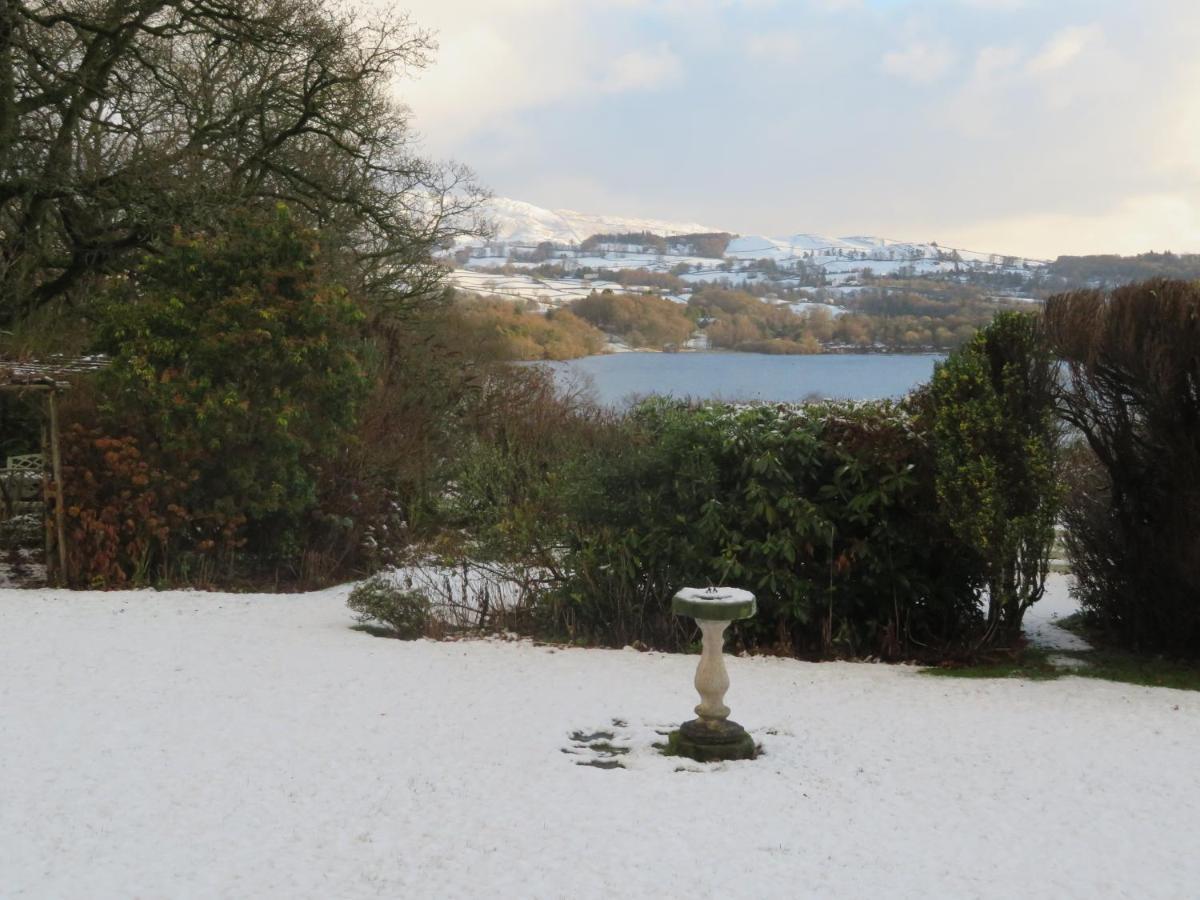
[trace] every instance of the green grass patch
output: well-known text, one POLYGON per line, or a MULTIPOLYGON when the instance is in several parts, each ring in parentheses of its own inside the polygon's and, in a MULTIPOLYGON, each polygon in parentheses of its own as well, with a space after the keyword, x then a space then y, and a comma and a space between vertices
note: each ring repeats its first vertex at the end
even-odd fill
POLYGON ((925 674, 940 677, 969 678, 1023 678, 1029 680, 1052 680, 1071 673, 1066 668, 1055 666, 1050 660, 1050 653, 1041 648, 1027 647, 1013 655, 987 660, 965 665, 949 665, 921 670, 925 674))
POLYGON ((1077 612, 1068 616, 1057 618, 1052 622, 1058 627, 1091 642, 1096 638, 1095 634, 1087 625, 1083 612, 1077 612))
POLYGON ((1140 654, 1111 646, 1104 632, 1091 624, 1084 613, 1080 612, 1057 620, 1056 625, 1089 642, 1094 649, 1065 654, 1085 661, 1089 665, 1077 674, 1125 683, 1188 690, 1200 690, 1200 662, 1192 660, 1177 660, 1159 656, 1140 654))
POLYGON ((1157 657, 1148 657, 1120 650, 1100 649, 1068 654, 1088 662, 1087 666, 1072 670, 1071 674, 1137 685, 1185 690, 1200 691, 1200 663, 1173 660, 1157 657))
MULTIPOLYGON (((1142 655, 1118 649, 1101 647, 1084 651, 1051 650, 1030 646, 1012 656, 966 665, 925 669, 922 673, 936 676, 967 678, 1022 678, 1030 680, 1051 680, 1065 676, 1093 678, 1136 685, 1200 691, 1200 663, 1142 655), (1082 662, 1081 666, 1066 665, 1061 662, 1063 657, 1082 662)), ((1095 644, 1099 636, 1088 625, 1082 613, 1056 620, 1058 626, 1095 644)))

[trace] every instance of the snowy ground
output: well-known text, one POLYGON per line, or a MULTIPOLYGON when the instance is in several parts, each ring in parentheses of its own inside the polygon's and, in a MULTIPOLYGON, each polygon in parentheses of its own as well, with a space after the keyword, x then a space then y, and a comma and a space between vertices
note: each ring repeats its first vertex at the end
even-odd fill
POLYGON ((455 269, 449 276, 450 283, 461 290, 491 296, 522 300, 534 300, 550 307, 563 305, 588 296, 594 290, 612 290, 616 292, 643 292, 641 288, 625 287, 615 282, 563 278, 549 279, 520 274, 510 275, 480 272, 464 269, 455 269))
POLYGON ((1079 612, 1079 604, 1069 593, 1071 576, 1061 573, 1050 573, 1047 577, 1045 596, 1026 612, 1023 621, 1024 631, 1031 641, 1049 649, 1069 651, 1086 651, 1092 649, 1091 645, 1082 638, 1058 625, 1058 620, 1079 612))
POLYGON ((150 593, 75 594, 46 590, 0 592, 0 895, 6 898, 711 897, 1193 897, 1200 879, 1195 843, 1200 805, 1200 694, 1074 678, 1045 682, 934 678, 908 667, 733 658, 730 705, 766 749, 759 761, 703 766, 657 756, 650 744, 691 712, 694 657, 541 647, 524 642, 403 643, 353 631, 343 589, 299 596, 150 593), (600 758, 567 735, 609 730, 627 768, 608 770, 576 764, 600 758))

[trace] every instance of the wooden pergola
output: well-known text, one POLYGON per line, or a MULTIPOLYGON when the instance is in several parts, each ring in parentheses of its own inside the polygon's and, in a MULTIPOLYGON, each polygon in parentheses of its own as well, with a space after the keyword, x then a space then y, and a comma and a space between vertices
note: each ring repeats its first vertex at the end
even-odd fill
POLYGON ((42 495, 45 512, 50 512, 50 490, 53 483, 53 523, 45 516, 45 551, 47 578, 50 582, 65 583, 67 571, 67 549, 65 539, 65 513, 62 486, 62 462, 58 399, 70 386, 68 375, 101 369, 106 362, 101 358, 68 359, 35 362, 0 360, 0 395, 38 398, 45 420, 42 432, 42 454, 43 460, 42 495))

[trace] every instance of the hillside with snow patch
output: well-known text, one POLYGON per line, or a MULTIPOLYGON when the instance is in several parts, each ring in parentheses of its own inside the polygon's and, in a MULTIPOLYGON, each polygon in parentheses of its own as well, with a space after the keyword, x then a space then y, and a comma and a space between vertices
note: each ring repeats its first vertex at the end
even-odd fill
POLYGON ((450 283, 467 292, 531 301, 544 309, 556 307, 600 288, 621 289, 602 273, 628 270, 677 275, 690 291, 693 286, 717 283, 785 292, 820 286, 835 295, 855 290, 874 276, 894 278, 938 277, 966 281, 979 277, 1004 276, 1009 285, 1003 299, 1023 299, 1020 286, 1032 282, 1046 262, 946 247, 934 242, 911 242, 861 235, 834 237, 802 231, 781 238, 758 234, 734 235, 721 258, 695 255, 697 247, 667 240, 665 253, 662 246, 606 245, 584 249, 580 246, 592 235, 648 233, 668 238, 686 234, 731 233, 713 225, 636 217, 588 214, 566 209, 551 210, 511 198, 493 198, 485 211, 493 226, 490 236, 463 240, 446 258, 457 257, 450 283))
POLYGON ((522 201, 506 198, 493 198, 488 204, 487 215, 494 225, 494 233, 490 240, 467 242, 476 244, 493 243, 528 244, 533 245, 543 242, 571 245, 578 244, 593 234, 649 232, 664 236, 692 233, 714 232, 721 230, 700 224, 672 222, 657 219, 589 214, 565 209, 549 210, 522 201))
MULTIPOLYGON (((861 259, 865 261, 894 262, 946 261, 963 264, 972 263, 1011 268, 1041 265, 1046 261, 942 246, 935 242, 911 242, 866 235, 834 237, 807 232, 799 232, 783 237, 760 235, 735 235, 726 252, 728 258, 747 260, 770 259, 781 261, 796 259, 861 259)), ((509 198, 492 198, 485 213, 495 228, 489 238, 477 238, 464 241, 467 246, 511 245, 515 247, 533 246, 545 241, 566 248, 578 245, 594 234, 648 232, 666 237, 699 233, 734 232, 717 226, 649 218, 591 214, 565 209, 552 210, 509 198)))

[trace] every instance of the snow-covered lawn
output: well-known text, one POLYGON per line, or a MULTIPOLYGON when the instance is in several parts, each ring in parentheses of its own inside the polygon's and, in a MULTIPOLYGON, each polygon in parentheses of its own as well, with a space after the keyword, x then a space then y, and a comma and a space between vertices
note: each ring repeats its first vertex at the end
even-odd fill
MULTIPOLYGON (((1026 611, 1023 621, 1024 632, 1032 642, 1050 650, 1075 651, 1086 651, 1093 648, 1086 640, 1058 625, 1057 621, 1079 611, 1079 603, 1070 596, 1070 576, 1062 573, 1050 573, 1047 577, 1045 596, 1026 611)), ((1070 657, 1055 657, 1061 661, 1070 657)))
POLYGON ((1075 678, 1046 682, 933 678, 908 667, 733 658, 730 706, 766 749, 757 761, 705 766, 662 757, 650 748, 658 734, 690 714, 694 657, 556 648, 498 641, 400 643, 353 631, 343 589, 291 597, 166 593, 75 593, 0 590, 0 895, 5 898, 710 897, 1193 897, 1200 882, 1200 768, 1200 695, 1075 678), (572 731, 609 730, 630 751, 614 771, 579 764, 594 752, 569 753, 572 731))

